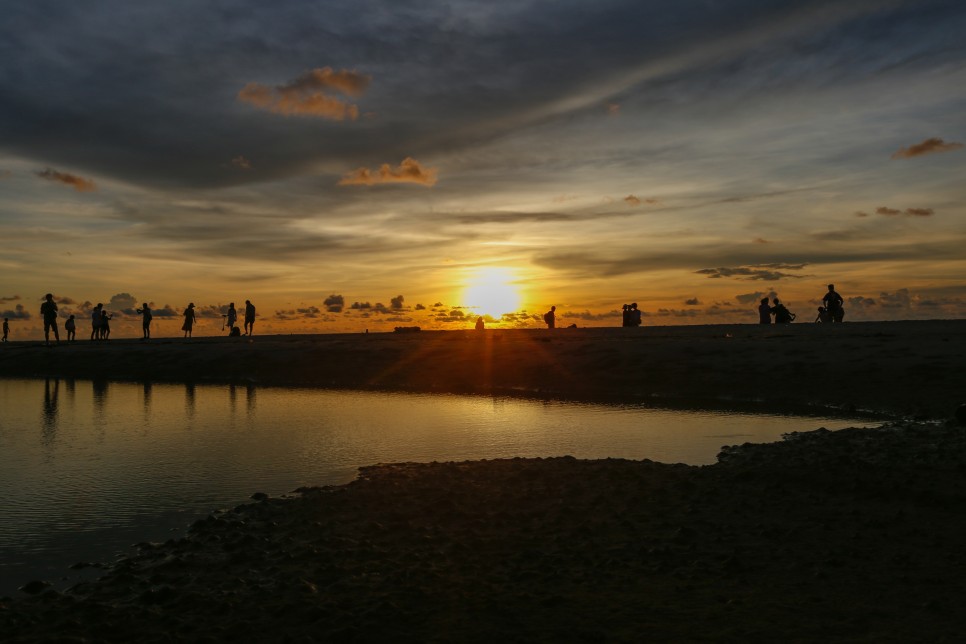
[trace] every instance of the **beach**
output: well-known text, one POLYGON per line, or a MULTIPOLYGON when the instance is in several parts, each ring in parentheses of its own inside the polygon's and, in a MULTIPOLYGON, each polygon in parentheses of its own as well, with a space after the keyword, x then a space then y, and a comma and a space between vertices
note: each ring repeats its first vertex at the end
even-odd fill
POLYGON ((511 395, 776 411, 810 409, 875 413, 885 418, 880 429, 800 432, 778 443, 727 447, 712 466, 693 466, 628 460, 514 459, 450 463, 372 464, 348 485, 301 489, 279 499, 255 492, 251 503, 215 513, 166 543, 141 543, 138 554, 111 564, 103 578, 57 593, 38 579, 15 598, 0 599, 0 629, 8 641, 495 641, 949 641, 961 639, 966 624, 958 605, 966 584, 966 560, 960 545, 966 522, 966 429, 951 418, 966 399, 966 321, 932 321, 758 327, 753 325, 295 336, 117 341, 46 348, 36 343, 12 343, 0 350, 0 376, 88 378, 511 395))

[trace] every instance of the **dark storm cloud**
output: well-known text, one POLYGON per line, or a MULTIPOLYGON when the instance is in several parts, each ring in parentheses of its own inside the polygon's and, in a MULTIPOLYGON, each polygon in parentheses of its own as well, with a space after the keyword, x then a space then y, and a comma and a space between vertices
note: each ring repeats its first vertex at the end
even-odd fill
POLYGON ((584 110, 598 111, 640 96, 650 101, 700 99, 707 91, 740 93, 750 86, 779 91, 785 87, 850 82, 893 67, 955 54, 943 38, 922 39, 919 34, 960 32, 964 17, 955 2, 870 0, 845 3, 828 0, 745 0, 704 4, 700 12, 685 4, 632 0, 599 3, 445 3, 364 1, 320 8, 307 0, 286 3, 284 12, 265 2, 205 3, 183 0, 133 6, 117 0, 88 5, 37 0, 5 7, 0 36, 7 64, 0 78, 0 150, 139 184, 198 187, 289 177, 327 167, 363 166, 373 159, 423 158, 459 149, 584 110), (368 75, 375 79, 364 97, 375 118, 351 121, 353 103, 334 106, 348 120, 273 118, 252 106, 294 114, 312 112, 326 100, 361 93, 368 75), (258 161, 258 175, 225 164, 240 151, 258 161))
POLYGON ((929 138, 917 144, 906 147, 902 147, 891 156, 892 159, 907 159, 930 154, 954 151, 964 147, 963 143, 954 142, 946 143, 940 138, 929 138))
POLYGON ((0 314, 0 317, 12 319, 26 320, 31 319, 31 315, 22 304, 18 304, 12 309, 3 310, 0 314))
POLYGON ((792 264, 772 263, 770 264, 759 264, 748 266, 709 268, 696 271, 694 273, 705 275, 709 278, 718 278, 733 277, 737 279, 750 280, 776 281, 785 278, 801 278, 805 276, 782 272, 784 270, 801 270, 808 264, 792 264))

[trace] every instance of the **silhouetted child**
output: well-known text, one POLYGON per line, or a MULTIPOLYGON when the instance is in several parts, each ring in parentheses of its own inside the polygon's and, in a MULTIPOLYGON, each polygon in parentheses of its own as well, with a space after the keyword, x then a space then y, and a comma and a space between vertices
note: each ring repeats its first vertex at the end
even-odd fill
POLYGON ((8 318, 4 318, 2 329, 2 342, 7 342, 8 338, 9 330, 9 325, 8 318))
POLYGON ((767 297, 761 299, 758 309, 759 315, 759 324, 770 325, 771 323, 771 316, 773 312, 772 308, 769 305, 769 301, 767 297))
POLYGON ((114 315, 109 315, 107 311, 102 311, 101 316, 100 329, 100 333, 101 339, 105 340, 109 339, 110 333, 110 327, 109 320, 111 320, 114 315))
POLYGON ((830 323, 832 320, 831 316, 828 310, 823 306, 818 306, 818 312, 817 317, 815 321, 817 323, 830 323))
POLYGON ((68 319, 65 323, 65 329, 67 333, 67 341, 71 342, 75 341, 76 329, 75 317, 72 313, 68 319))
POLYGON ((477 322, 476 320, 475 328, 477 331, 481 331, 485 329, 483 317, 478 317, 477 322))

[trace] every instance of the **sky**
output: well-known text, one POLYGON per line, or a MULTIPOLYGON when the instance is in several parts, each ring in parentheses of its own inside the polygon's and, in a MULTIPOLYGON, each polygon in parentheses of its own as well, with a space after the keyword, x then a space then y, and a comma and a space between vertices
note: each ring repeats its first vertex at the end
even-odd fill
POLYGON ((962 318, 966 313, 966 10, 961 0, 784 0, 410 1, 337 3, 173 0, 161 3, 114 1, 67 3, 36 0, 6 5, 0 29, 0 314, 10 319, 12 339, 40 337, 40 300, 53 292, 62 316, 77 314, 82 337, 91 306, 101 301, 115 316, 115 334, 140 334, 135 307, 148 302, 155 311, 156 334, 179 334, 181 313, 190 301, 200 313, 199 333, 218 333, 226 305, 251 300, 258 310, 257 332, 269 333, 384 331, 397 326, 468 328, 482 314, 490 327, 539 327, 549 306, 557 306, 558 326, 619 326, 621 305, 637 301, 646 325, 756 322, 759 298, 775 295, 808 322, 833 281, 851 320, 962 318))

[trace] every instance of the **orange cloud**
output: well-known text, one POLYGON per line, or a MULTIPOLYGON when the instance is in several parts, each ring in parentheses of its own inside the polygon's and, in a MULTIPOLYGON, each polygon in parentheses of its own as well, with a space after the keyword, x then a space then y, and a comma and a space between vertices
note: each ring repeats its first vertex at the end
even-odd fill
POLYGON ((238 100, 249 103, 257 108, 284 115, 312 116, 334 120, 356 120, 359 116, 359 107, 330 94, 334 92, 353 97, 361 95, 368 87, 372 77, 344 69, 338 72, 333 71, 331 67, 323 67, 306 72, 287 84, 270 87, 253 82, 246 85, 238 94, 238 100))
POLYGON ((901 148, 890 157, 893 159, 906 159, 933 153, 937 153, 953 151, 964 147, 964 144, 955 142, 947 143, 940 138, 929 138, 920 143, 907 147, 901 148))
POLYGON ((425 168, 415 159, 407 157, 394 169, 388 164, 383 164, 376 172, 364 167, 359 168, 344 175, 337 185, 372 185, 388 183, 415 183, 433 187, 437 181, 437 168, 425 168))
POLYGON ((886 207, 880 207, 876 209, 876 213, 880 215, 891 216, 896 216, 903 214, 910 216, 926 217, 934 214, 934 210, 930 208, 908 208, 904 211, 898 209, 886 207))
POLYGON ((770 243, 769 241, 761 237, 757 237, 753 239, 753 243, 760 244, 766 244, 770 243))
POLYGON ((623 200, 630 206, 635 207, 645 203, 652 205, 659 203, 657 199, 650 198, 642 199, 634 195, 627 195, 623 200))
POLYGON ((920 216, 920 217, 933 215, 934 213, 933 209, 929 208, 907 208, 904 213, 910 216, 920 216))
POLYGON ((81 192, 95 191, 97 189, 94 182, 68 173, 62 173, 48 167, 44 170, 36 173, 39 177, 73 187, 76 191, 81 192))

